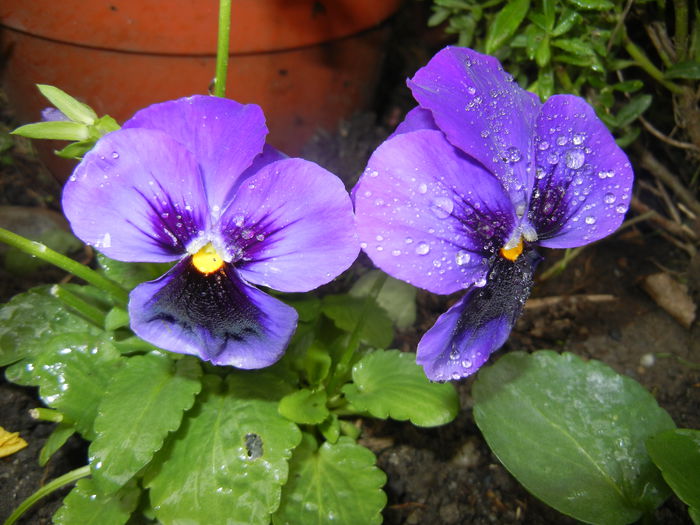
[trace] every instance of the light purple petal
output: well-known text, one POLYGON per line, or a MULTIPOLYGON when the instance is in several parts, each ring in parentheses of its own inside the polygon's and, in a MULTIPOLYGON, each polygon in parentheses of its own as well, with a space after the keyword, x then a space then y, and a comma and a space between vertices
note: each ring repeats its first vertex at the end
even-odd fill
POLYGON ((435 130, 439 129, 434 120, 431 112, 418 106, 407 113, 405 118, 397 127, 394 132, 389 138, 400 134, 423 129, 431 129, 435 130))
POLYGON ((486 260, 502 247, 513 229, 516 220, 513 206, 498 180, 446 141, 441 131, 421 130, 399 135, 383 143, 374 153, 354 192, 358 229, 363 248, 377 266, 390 275, 435 293, 450 294, 485 278, 487 270, 486 260))
POLYGON ((197 356, 216 365, 228 365, 246 369, 256 369, 271 365, 281 357, 296 327, 297 315, 293 308, 245 283, 231 265, 226 265, 218 272, 205 276, 194 269, 188 256, 159 279, 139 285, 130 294, 129 311, 132 329, 139 337, 165 350, 197 356))
POLYGON ((258 105, 243 105, 225 98, 198 95, 153 105, 141 110, 125 123, 123 128, 144 128, 161 130, 190 150, 201 166, 210 208, 223 207, 230 190, 244 171, 250 166, 256 156, 262 152, 267 130, 263 113, 258 105))
POLYGON ((612 135, 595 114, 594 110, 581 98, 568 95, 555 95, 546 102, 537 123, 537 169, 533 194, 528 216, 538 233, 540 245, 555 248, 565 248, 583 245, 607 236, 619 227, 629 206, 633 176, 632 168, 626 155, 616 144, 612 135))
POLYGON ((423 366, 427 377, 434 381, 456 380, 474 373, 485 363, 490 355, 504 344, 521 312, 532 286, 534 270, 541 258, 533 251, 523 253, 514 263, 502 258, 496 260, 485 287, 471 289, 444 314, 439 317, 434 326, 425 333, 417 347, 417 363, 423 366))
POLYGON ((533 131, 540 104, 535 97, 518 86, 495 58, 480 54, 467 48, 447 47, 436 54, 426 66, 418 71, 408 84, 421 107, 430 111, 438 127, 444 132, 451 143, 475 159, 501 180, 516 206, 527 202, 532 185, 533 175, 530 169, 533 163, 533 131))
POLYGON ((330 281, 349 267, 358 255, 359 247, 351 202, 342 182, 336 176, 315 164, 301 159, 286 159, 265 166, 241 185, 221 220, 221 233, 243 278, 250 282, 286 292, 299 292, 311 290, 330 281))
POLYGON ((62 204, 64 212, 77 236, 112 258, 125 261, 160 262, 176 260, 185 252, 187 243, 208 225, 208 211, 198 165, 190 152, 159 130, 129 129, 116 131, 101 138, 92 150, 88 152, 65 185, 62 204))

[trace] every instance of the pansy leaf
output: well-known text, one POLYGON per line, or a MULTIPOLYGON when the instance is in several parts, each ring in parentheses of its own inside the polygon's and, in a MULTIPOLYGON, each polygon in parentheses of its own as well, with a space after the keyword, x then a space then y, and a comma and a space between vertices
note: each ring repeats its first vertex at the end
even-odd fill
POLYGON ((87 125, 81 123, 68 121, 49 121, 27 124, 22 126, 11 132, 14 134, 33 139, 65 140, 72 141, 83 141, 89 137, 89 130, 87 125))
POLYGON ((66 442, 75 432, 75 428, 72 423, 60 422, 53 430, 45 442, 40 452, 38 462, 41 467, 45 466, 53 454, 63 446, 66 442))
POLYGON ((678 78, 685 79, 700 79, 700 62, 696 61, 686 61, 680 63, 674 64, 666 70, 665 77, 669 79, 674 79, 678 78))
POLYGON ((634 97, 616 114, 618 127, 623 127, 630 124, 644 113, 649 107, 652 101, 652 95, 646 94, 642 94, 634 97))
POLYGON ((324 390, 313 391, 308 389, 302 389, 291 393, 281 399, 278 408, 280 415, 296 423, 303 424, 319 424, 325 420, 328 416, 329 412, 326 406, 327 396, 324 390))
MULTIPOLYGON (((388 276, 381 288, 376 300, 379 305, 385 310, 398 329, 404 330, 413 325, 416 318, 416 288, 405 282, 388 276)), ((382 274, 380 270, 373 270, 361 276, 352 287, 349 294, 355 297, 363 297, 368 295, 382 274)))
POLYGON ((304 433, 302 442, 295 450, 290 463, 289 481, 284 487, 280 506, 272 519, 273 524, 278 525, 292 523, 310 525, 324 525, 330 523, 341 525, 378 524, 382 522, 381 511, 386 502, 386 494, 380 489, 386 481, 386 476, 375 464, 375 458, 371 451, 346 437, 342 437, 334 444, 326 442, 319 448, 313 436, 304 433))
POLYGON ((288 461, 301 436, 297 426, 278 414, 276 402, 254 397, 239 397, 239 391, 245 379, 239 379, 236 385, 223 385, 218 377, 205 375, 203 390, 193 408, 186 416, 182 425, 158 456, 146 474, 145 484, 150 490, 150 501, 158 520, 164 523, 227 523, 267 524, 279 504, 281 487, 287 480, 288 461))
POLYGON ((37 87, 43 96, 47 98, 54 106, 70 120, 88 125, 93 124, 98 117, 93 109, 77 100, 60 89, 50 85, 38 84, 37 87))
POLYGON ((75 423, 76 430, 89 440, 93 437, 93 424, 99 404, 107 385, 123 360, 111 342, 106 338, 81 334, 61 334, 45 342, 45 351, 27 362, 18 363, 8 368, 6 374, 9 381, 27 386, 38 386, 40 396, 47 406, 58 410, 75 423))
POLYGON ((586 362, 571 354, 559 355, 551 351, 540 351, 533 354, 515 352, 507 354, 494 365, 481 370, 473 387, 475 420, 491 449, 508 470, 534 495, 552 507, 579 520, 591 523, 624 524, 633 522, 662 503, 668 494, 668 488, 644 449, 647 438, 675 426, 668 413, 659 407, 653 396, 634 380, 618 374, 599 361, 586 362))
POLYGON ((387 351, 375 351, 363 357, 352 369, 353 382, 344 386, 342 391, 356 409, 369 412, 372 416, 384 419, 389 417, 398 420, 409 420, 417 426, 435 426, 447 423, 454 419, 459 409, 459 400, 453 385, 449 383, 433 383, 427 379, 422 368, 415 363, 415 355, 394 350, 387 351))
POLYGON ((46 349, 46 342, 58 333, 74 333, 97 334, 99 329, 70 309, 50 293, 51 286, 40 286, 15 296, 7 303, 0 307, 0 366, 5 366, 21 359, 41 352, 46 349))
POLYGON ((487 54, 492 54, 500 48, 515 32, 527 14, 530 4, 530 0, 513 0, 508 2, 504 8, 499 12, 488 27, 485 44, 485 49, 487 54))
POLYGON ((138 502, 140 492, 136 486, 130 486, 113 495, 105 495, 99 491, 98 487, 94 480, 88 478, 79 480, 76 485, 66 497, 61 508, 53 515, 52 522, 56 525, 122 525, 128 521, 138 502))
POLYGON ((392 322, 385 310, 369 297, 360 298, 339 294, 324 296, 322 304, 322 310, 325 315, 332 320, 339 329, 351 333, 359 327, 361 340, 372 347, 384 348, 392 342, 394 336, 392 322))
POLYGON ((196 395, 201 388, 200 380, 201 369, 196 359, 188 357, 175 361, 160 353, 151 354, 129 358, 123 367, 115 373, 104 394, 100 404, 94 426, 96 436, 89 449, 91 469, 94 479, 105 494, 110 494, 120 488, 150 461, 155 453, 161 448, 167 435, 178 428, 185 411, 192 407, 196 395))
POLYGON ((671 429, 663 432, 648 439, 646 445, 648 451, 653 461, 661 471, 664 478, 678 497, 697 512, 700 508, 700 430, 690 429, 671 429))
POLYGON ((124 286, 128 289, 132 289, 137 285, 143 282, 156 279, 165 273, 172 265, 172 263, 142 263, 124 262, 115 260, 98 253, 97 258, 100 268, 107 277, 124 286))

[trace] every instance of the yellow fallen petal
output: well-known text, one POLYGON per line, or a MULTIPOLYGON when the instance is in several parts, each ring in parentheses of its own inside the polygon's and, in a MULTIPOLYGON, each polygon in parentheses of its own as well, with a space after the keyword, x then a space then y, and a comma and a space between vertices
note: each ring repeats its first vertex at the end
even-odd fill
POLYGON ((19 436, 19 432, 10 433, 0 426, 0 458, 11 455, 28 446, 27 442, 19 436))

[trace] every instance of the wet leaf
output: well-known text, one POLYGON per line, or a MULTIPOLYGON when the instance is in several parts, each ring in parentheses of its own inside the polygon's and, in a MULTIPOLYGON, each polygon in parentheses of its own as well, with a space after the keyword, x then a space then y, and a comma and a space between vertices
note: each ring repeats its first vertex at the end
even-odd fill
POLYGON ((386 481, 386 475, 375 465, 376 459, 370 450, 357 444, 350 438, 342 437, 334 444, 326 442, 319 448, 313 436, 304 433, 302 442, 295 450, 290 463, 289 482, 284 486, 280 507, 274 515, 272 522, 277 525, 286 524, 325 525, 332 523, 340 525, 377 524, 382 522, 381 512, 386 502, 386 494, 380 489, 386 481))
MULTIPOLYGON (((385 281, 376 299, 378 305, 385 310, 398 329, 404 330, 414 324, 416 317, 416 288, 406 282, 387 276, 385 281)), ((352 287, 349 294, 354 297, 365 297, 369 294, 377 280, 382 276, 382 272, 378 270, 373 270, 361 276, 352 287)))
POLYGON ((606 11, 614 9, 615 5, 614 3, 608 0, 569 0, 570 3, 577 7, 581 9, 606 11))
POLYGON ((559 355, 549 350, 529 354, 518 352, 507 354, 494 365, 481 370, 473 387, 475 420, 492 450, 509 471, 534 495, 559 511, 589 523, 624 524, 633 522, 662 503, 668 494, 668 489, 647 454, 644 445, 646 438, 675 426, 670 417, 657 403, 653 396, 634 380, 616 373, 603 363, 596 361, 585 362, 572 354, 559 355))
POLYGON ((27 362, 17 363, 6 370, 8 380, 26 386, 38 386, 40 396, 47 406, 58 410, 75 423, 76 430, 89 440, 93 437, 93 423, 104 392, 112 376, 124 360, 108 339, 84 334, 61 334, 47 341, 45 350, 27 362))
POLYGON ((226 388, 216 376, 205 376, 203 390, 193 408, 186 416, 180 429, 175 433, 150 467, 145 479, 146 485, 150 490, 150 500, 157 518, 164 523, 226 523, 267 524, 279 504, 281 487, 287 480, 289 458, 302 437, 298 427, 278 414, 276 402, 255 397, 243 398, 237 394, 245 379, 239 379, 237 385, 226 388))
POLYGON ((648 452, 656 465, 661 471, 665 480, 681 500, 696 511, 700 511, 700 430, 688 429, 671 429, 663 432, 648 439, 646 444, 648 452))
POLYGON ((81 479, 66 497, 62 505, 52 518, 55 525, 122 525, 128 521, 138 502, 139 490, 135 487, 129 487, 111 496, 105 495, 100 492, 93 479, 81 479))
POLYGON ((112 493, 124 485, 151 460, 153 456, 162 446, 167 435, 178 428, 185 411, 192 407, 196 395, 201 388, 200 378, 201 369, 196 359, 188 357, 175 361, 162 354, 153 353, 129 358, 121 369, 116 372, 103 395, 95 421, 94 428, 96 436, 89 449, 90 463, 93 477, 105 495, 112 493))
POLYGON ((353 383, 345 385, 341 390, 356 409, 369 412, 372 416, 383 419, 409 420, 419 426, 435 426, 444 424, 453 420, 459 409, 459 402, 454 386, 450 383, 433 383, 428 380, 422 368, 415 363, 415 354, 392 350, 388 351, 375 351, 363 357, 352 369, 353 383))
POLYGON ((302 389, 291 393, 281 399, 278 408, 279 414, 291 421, 301 424, 319 424, 325 420, 328 416, 329 412, 326 406, 327 397, 325 391, 321 390, 317 391, 313 391, 308 389, 302 389))
POLYGON ((487 54, 494 54, 509 38, 513 36, 527 14, 530 4, 530 0, 512 0, 507 2, 504 8, 497 14, 488 28, 484 46, 487 54))
POLYGON ((324 296, 322 304, 322 310, 325 315, 332 320, 339 329, 352 333, 360 325, 360 340, 369 345, 380 348, 384 348, 391 344, 394 336, 392 323, 386 312, 371 298, 359 298, 341 294, 324 296))
POLYGON ((29 356, 43 352, 46 348, 46 343, 58 333, 68 333, 75 332, 93 335, 99 333, 99 329, 71 310, 49 292, 51 286, 40 286, 15 296, 7 303, 0 308, 0 366, 5 366, 29 356))

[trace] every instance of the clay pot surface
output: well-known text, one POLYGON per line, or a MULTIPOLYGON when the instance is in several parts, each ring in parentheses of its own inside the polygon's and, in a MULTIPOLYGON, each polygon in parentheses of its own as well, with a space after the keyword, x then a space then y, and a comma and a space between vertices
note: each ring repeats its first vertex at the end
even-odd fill
MULTIPOLYGON (((109 113, 121 123, 139 109, 153 103, 207 92, 214 75, 219 2, 212 0, 60 0, 6 0, 0 8, 0 45, 7 58, 3 72, 3 87, 20 120, 27 122, 39 120, 40 110, 48 105, 35 88, 35 83, 53 84, 92 106, 100 114, 109 113)), ((388 32, 381 23, 400 7, 400 0, 233 0, 227 96, 240 102, 261 104, 270 130, 269 143, 290 154, 297 154, 317 128, 334 129, 340 120, 371 105, 388 32)))

